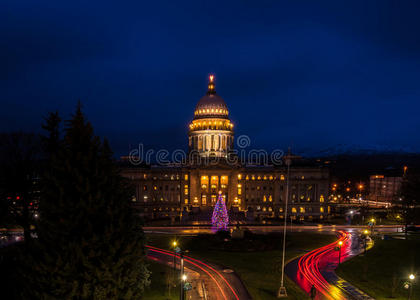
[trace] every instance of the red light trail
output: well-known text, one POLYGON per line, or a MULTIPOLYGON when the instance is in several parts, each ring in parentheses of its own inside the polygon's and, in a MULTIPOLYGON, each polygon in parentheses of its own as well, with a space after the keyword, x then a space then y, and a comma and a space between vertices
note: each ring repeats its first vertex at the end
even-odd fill
POLYGON ((310 291, 312 285, 324 296, 328 299, 334 300, 337 299, 345 299, 342 292, 336 287, 328 283, 321 273, 320 270, 328 264, 332 262, 338 262, 338 252, 334 248, 338 246, 341 240, 343 244, 342 249, 341 248, 342 253, 346 253, 348 248, 350 248, 350 240, 351 234, 343 231, 339 231, 340 237, 337 241, 312 251, 304 255, 299 259, 298 264, 297 281, 302 288, 308 292, 310 291))
MULTIPOLYGON (((223 298, 227 300, 230 299, 226 295, 225 291, 222 286, 218 281, 210 272, 214 272, 217 276, 221 278, 223 282, 233 294, 235 298, 233 299, 240 300, 237 294, 233 288, 221 273, 212 267, 205 263, 199 260, 184 255, 184 261, 188 262, 201 270, 207 274, 212 280, 216 285, 220 291, 223 298)), ((150 251, 158 253, 172 257, 180 258, 180 256, 173 253, 173 252, 147 245, 146 246, 150 251)))

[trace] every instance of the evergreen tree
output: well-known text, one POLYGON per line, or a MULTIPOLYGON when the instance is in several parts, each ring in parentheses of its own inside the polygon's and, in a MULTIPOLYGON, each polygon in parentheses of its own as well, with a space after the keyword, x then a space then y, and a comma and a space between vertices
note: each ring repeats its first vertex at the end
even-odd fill
POLYGON ((420 170, 416 169, 410 169, 404 174, 400 192, 400 199, 395 206, 400 208, 402 217, 405 224, 405 236, 407 240, 407 229, 408 225, 420 221, 420 218, 418 213, 420 209, 420 170))
POLYGON ((218 231, 221 230, 227 230, 227 228, 229 224, 229 217, 227 211, 225 202, 221 194, 219 194, 219 197, 214 208, 212 216, 212 224, 214 229, 218 231))
MULTIPOLYGON (((23 292, 23 297, 33 299, 140 299, 144 289, 148 283, 149 273, 145 265, 144 237, 140 221, 130 206, 131 190, 126 181, 120 176, 107 141, 102 142, 94 135, 92 125, 86 121, 79 104, 76 112, 72 119, 66 123, 64 140, 49 145, 53 152, 50 157, 48 171, 44 174, 40 205, 40 217, 38 227, 38 238, 31 255, 25 263, 28 269, 21 271, 26 275, 27 287, 23 292)), ((45 126, 49 131, 49 142, 58 136, 56 131, 59 121, 55 115, 50 115, 48 122, 54 126, 45 126)))

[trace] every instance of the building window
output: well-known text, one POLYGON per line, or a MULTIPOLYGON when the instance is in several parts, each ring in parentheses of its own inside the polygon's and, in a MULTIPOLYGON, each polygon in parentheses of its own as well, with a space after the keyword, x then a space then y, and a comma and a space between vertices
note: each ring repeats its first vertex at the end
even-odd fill
POLYGON ((272 202, 273 198, 272 200, 272 195, 269 195, 269 202, 272 202))
POLYGON ((211 176, 211 188, 213 189, 217 189, 218 185, 218 176, 211 176))
POLYGON ((273 180, 273 176, 269 176, 269 180, 273 180))
POLYGON ((222 188, 225 188, 228 184, 228 176, 224 175, 225 176, 221 176, 221 184, 222 188))
POLYGON ((320 208, 320 212, 323 213, 324 213, 324 207, 321 206, 320 208))
POLYGON ((206 199, 207 199, 206 195, 202 195, 202 200, 201 198, 202 205, 206 205, 206 199))
POLYGON ((201 185, 203 189, 207 189, 209 182, 208 176, 201 176, 201 185))
POLYGON ((320 195, 320 202, 323 203, 324 201, 324 196, 322 195, 320 195))
POLYGON ((296 207, 292 207, 292 213, 296 213, 297 212, 296 207))
POLYGON ((184 202, 187 206, 188 203, 188 201, 187 197, 184 201, 184 202))
POLYGON ((188 179, 188 174, 185 174, 184 176, 184 180, 187 181, 188 179))
POLYGON ((300 213, 305 213, 305 208, 304 207, 300 207, 300 213))
POLYGON ((216 195, 211 195, 211 201, 212 205, 215 205, 216 201, 216 195))
POLYGON ((267 198, 264 194, 263 198, 263 202, 266 202, 267 200, 267 198))
POLYGON ((188 185, 185 185, 184 188, 184 194, 187 195, 188 195, 188 185))
POLYGON ((237 185, 238 189, 238 195, 241 195, 242 193, 242 185, 240 184, 237 185))
POLYGON ((147 185, 144 185, 143 187, 143 191, 147 191, 147 185))
POLYGON ((280 180, 284 181, 285 180, 285 176, 284 175, 280 175, 280 180))
POLYGON ((242 175, 240 174, 238 174, 238 180, 241 180, 242 179, 242 175))
POLYGON ((155 184, 153 188, 155 190, 157 190, 157 186, 155 184))

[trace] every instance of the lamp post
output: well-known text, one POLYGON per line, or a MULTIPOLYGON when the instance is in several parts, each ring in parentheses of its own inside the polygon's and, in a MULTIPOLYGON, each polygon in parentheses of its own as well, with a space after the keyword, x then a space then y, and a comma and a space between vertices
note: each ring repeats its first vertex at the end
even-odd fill
POLYGON ((180 300, 184 300, 184 278, 186 278, 184 272, 184 264, 183 251, 180 251, 180 285, 180 300))
POLYGON ((174 280, 176 277, 176 260, 177 246, 177 242, 175 239, 172 243, 173 249, 174 249, 173 264, 174 280))
MULTIPOLYGON (((289 154, 286 158, 285 162, 287 166, 286 190, 285 204, 284 217, 284 221, 283 240, 283 244, 282 263, 281 284, 280 288, 279 288, 277 297, 280 298, 287 297, 287 293, 286 289, 284 285, 284 273, 285 265, 286 235, 287 223, 288 201, 289 196, 290 170, 291 159, 290 156, 290 151, 289 149, 289 154)), ((292 218, 291 221, 292 223, 292 218)))
POLYGON ((408 300, 411 300, 412 294, 412 288, 414 283, 415 277, 415 275, 414 274, 410 274, 409 276, 410 282, 409 291, 409 295, 408 300))
POLYGON ((343 242, 341 241, 338 242, 339 248, 339 256, 338 265, 342 264, 341 263, 341 249, 343 242))
POLYGON ((182 293, 181 297, 183 297, 180 299, 184 300, 184 294, 186 294, 185 288, 185 284, 187 279, 187 275, 185 274, 183 274, 181 278, 181 285, 182 293))
POLYGON ((364 254, 366 254, 367 250, 367 246, 368 234, 368 230, 365 229, 364 232, 364 254))
POLYGON ((374 235, 374 228, 375 220, 373 217, 370 221, 371 227, 371 234, 374 235))

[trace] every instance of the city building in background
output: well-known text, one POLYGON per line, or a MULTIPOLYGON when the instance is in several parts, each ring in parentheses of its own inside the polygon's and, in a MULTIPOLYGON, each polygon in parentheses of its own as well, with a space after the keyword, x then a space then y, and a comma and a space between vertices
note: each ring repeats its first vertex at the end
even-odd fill
POLYGON ((399 192, 401 187, 402 181, 402 177, 390 177, 382 175, 371 175, 369 182, 369 200, 377 202, 385 202, 390 203, 396 200, 399 196, 399 192))

